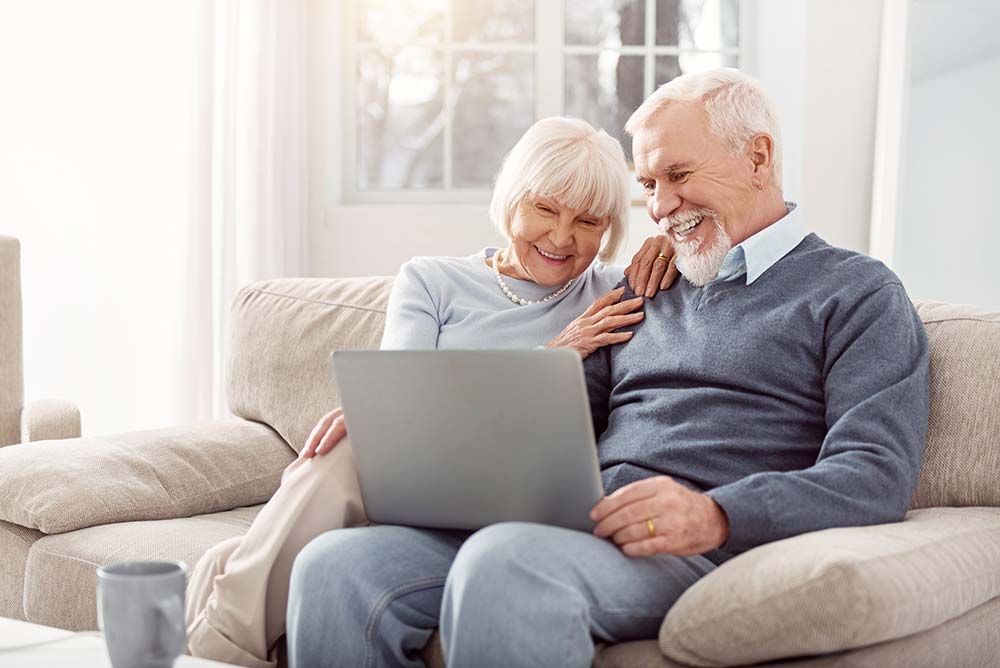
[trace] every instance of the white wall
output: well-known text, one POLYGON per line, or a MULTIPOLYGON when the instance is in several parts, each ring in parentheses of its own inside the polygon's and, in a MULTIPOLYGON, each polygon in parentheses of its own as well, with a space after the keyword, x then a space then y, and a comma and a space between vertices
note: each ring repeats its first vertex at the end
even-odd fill
POLYGON ((1000 106, 1000 56, 994 56, 913 84, 909 93, 905 164, 901 172, 900 203, 897 228, 896 269, 913 298, 973 304, 1000 311, 1000 264, 997 260, 1000 237, 1000 133, 997 129, 997 110, 1000 106))
POLYGON ((85 436, 172 424, 175 400, 161 382, 182 359, 171 333, 182 314, 177 287, 183 277, 183 240, 176 232, 187 221, 188 155, 192 65, 189 58, 194 37, 194 2, 138 3, 131 0, 62 0, 42 3, 0 2, 0 232, 20 238, 22 251, 25 390, 27 400, 58 396, 80 405, 85 436))
POLYGON ((803 204, 809 228, 830 243, 866 253, 869 240, 882 2, 866 0, 809 0, 807 4, 803 141, 803 204))
MULTIPOLYGON (((831 243, 866 252, 871 202, 871 185, 881 7, 881 0, 747 0, 756 29, 749 71, 760 78, 771 94, 782 123, 785 155, 784 182, 786 197, 800 202, 808 226, 831 243)), ((339 197, 336 137, 329 132, 338 126, 341 112, 334 83, 340 79, 338 49, 329 45, 337 34, 337 3, 312 0, 314 10, 322 19, 313 21, 313 40, 322 41, 322 48, 311 47, 311 78, 331 92, 313 99, 313 149, 328 148, 321 156, 313 155, 314 183, 323 190, 314 194, 310 217, 312 248, 310 274, 316 276, 394 274, 400 264, 413 255, 464 255, 500 241, 488 222, 485 205, 404 206, 344 206, 339 197)), ((628 243, 618 257, 624 262, 653 230, 643 208, 633 209, 628 243)))

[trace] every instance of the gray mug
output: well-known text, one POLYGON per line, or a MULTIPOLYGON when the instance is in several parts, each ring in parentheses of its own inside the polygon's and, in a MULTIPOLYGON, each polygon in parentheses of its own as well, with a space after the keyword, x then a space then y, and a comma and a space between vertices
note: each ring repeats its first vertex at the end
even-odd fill
POLYGON ((186 646, 186 632, 184 614, 187 567, 182 563, 163 561, 126 561, 97 568, 98 583, 97 596, 98 627, 103 632, 113 668, 170 668, 186 646))

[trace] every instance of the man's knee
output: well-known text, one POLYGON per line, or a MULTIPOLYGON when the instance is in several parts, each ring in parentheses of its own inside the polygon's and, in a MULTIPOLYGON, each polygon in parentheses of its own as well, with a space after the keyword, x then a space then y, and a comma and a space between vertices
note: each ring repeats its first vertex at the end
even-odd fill
POLYGON ((544 566, 544 550, 538 550, 550 528, 542 525, 518 522, 506 522, 489 526, 473 534, 462 546, 448 575, 449 587, 468 591, 471 585, 498 593, 513 592, 511 579, 531 574, 544 566))

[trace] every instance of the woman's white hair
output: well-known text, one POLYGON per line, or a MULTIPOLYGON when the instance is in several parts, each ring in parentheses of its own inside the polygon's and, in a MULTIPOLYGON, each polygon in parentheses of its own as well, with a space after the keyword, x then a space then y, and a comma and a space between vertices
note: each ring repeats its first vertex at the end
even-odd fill
POLYGON ((505 157, 496 179, 490 206, 490 219, 501 234, 510 241, 512 222, 516 209, 529 194, 553 199, 563 207, 585 210, 597 218, 611 220, 599 254, 601 261, 610 262, 625 239, 630 204, 628 169, 621 144, 602 130, 597 130, 581 119, 565 117, 550 117, 538 121, 531 126, 505 157))
POLYGON ((662 85, 629 117, 624 130, 631 135, 648 123, 655 114, 673 102, 703 101, 711 132, 722 141, 732 156, 739 156, 745 152, 751 139, 758 134, 769 134, 773 140, 772 182, 780 189, 782 154, 780 132, 777 116, 766 94, 758 81, 734 68, 716 68, 710 70, 682 75, 662 85))

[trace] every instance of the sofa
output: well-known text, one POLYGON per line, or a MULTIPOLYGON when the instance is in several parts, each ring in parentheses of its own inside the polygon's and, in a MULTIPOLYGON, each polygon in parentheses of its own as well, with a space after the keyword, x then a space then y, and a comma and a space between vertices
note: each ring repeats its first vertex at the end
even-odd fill
POLYGON ((20 264, 21 250, 19 240, 13 237, 0 235, 0 447, 25 442, 80 437, 80 411, 73 403, 60 399, 41 399, 24 404, 23 369, 23 317, 20 264))
MULTIPOLYGON (((833 667, 980 667, 1000 664, 1000 315, 969 306, 916 302, 931 344, 932 403, 927 447, 921 477, 904 523, 820 531, 761 546, 734 558, 689 589, 666 616, 658 638, 598 647, 594 665, 600 668, 758 665, 833 667)), ((95 629, 95 567, 121 559, 177 559, 192 565, 211 544, 242 533, 277 487, 283 467, 293 460, 320 416, 339 402, 328 358, 333 349, 378 347, 391 277, 337 279, 293 278, 263 281, 242 288, 233 300, 227 379, 228 404, 235 418, 114 435, 23 443, 0 448, 0 615, 76 630, 95 629)), ((429 665, 443 665, 436 636, 424 651, 429 665)))

